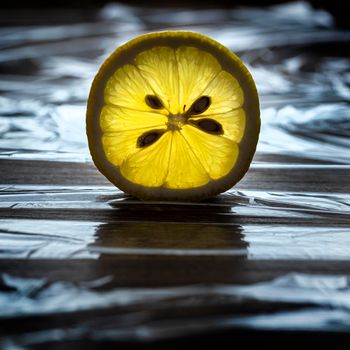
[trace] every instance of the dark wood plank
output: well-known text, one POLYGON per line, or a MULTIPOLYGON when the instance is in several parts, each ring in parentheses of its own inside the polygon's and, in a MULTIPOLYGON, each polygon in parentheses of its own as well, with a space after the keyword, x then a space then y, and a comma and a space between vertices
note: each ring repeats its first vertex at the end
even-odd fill
MULTIPOLYGON (((262 166, 256 167, 253 165, 240 183, 235 186, 236 189, 271 191, 325 192, 346 193, 350 192, 350 168, 344 168, 335 169, 334 167, 327 168, 326 166, 315 169, 311 167, 297 167, 293 166, 279 167, 262 166)), ((73 185, 77 186, 102 185, 111 185, 105 177, 99 173, 92 163, 53 162, 43 161, 11 160, 0 160, 0 179, 3 184, 52 185, 73 185)), ((284 160, 289 161, 288 157, 284 160)))
POLYGON ((211 223, 243 225, 248 224, 260 225, 261 224, 302 226, 349 227, 350 223, 350 218, 346 215, 328 215, 326 212, 323 216, 292 218, 286 217, 270 216, 266 217, 262 216, 244 216, 231 213, 225 216, 220 213, 216 213, 212 212, 210 216, 200 216, 200 207, 186 215, 164 211, 162 217, 154 217, 155 211, 141 208, 138 209, 110 210, 82 209, 27 209, 23 208, 15 209, 0 209, 0 215, 2 218, 15 219, 70 220, 116 223, 120 222, 151 223, 194 221, 201 223, 211 223))
POLYGON ((248 284, 266 281, 292 272, 303 273, 333 275, 348 275, 350 271, 350 261, 331 261, 327 260, 321 261, 299 260, 294 261, 288 260, 249 260, 243 257, 211 256, 173 256, 111 255, 105 254, 97 260, 62 260, 46 259, 24 260, 18 259, 0 260, 0 270, 13 275, 29 278, 44 278, 51 282, 56 281, 69 281, 74 282, 94 280, 106 276, 113 276, 112 281, 103 287, 107 289, 121 287, 156 287, 190 285, 201 283, 206 284, 216 283, 241 284, 248 284))

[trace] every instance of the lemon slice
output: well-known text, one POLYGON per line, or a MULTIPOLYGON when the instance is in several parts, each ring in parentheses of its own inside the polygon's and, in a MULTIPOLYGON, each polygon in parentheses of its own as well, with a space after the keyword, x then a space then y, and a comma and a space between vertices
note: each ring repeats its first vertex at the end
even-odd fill
POLYGON ((238 57, 219 43, 199 33, 178 31, 167 31, 142 35, 121 46, 103 63, 92 84, 87 107, 87 132, 90 151, 95 165, 110 181, 122 190, 141 199, 196 201, 216 195, 230 188, 241 179, 248 169, 256 149, 260 127, 259 106, 257 91, 250 73, 238 57))

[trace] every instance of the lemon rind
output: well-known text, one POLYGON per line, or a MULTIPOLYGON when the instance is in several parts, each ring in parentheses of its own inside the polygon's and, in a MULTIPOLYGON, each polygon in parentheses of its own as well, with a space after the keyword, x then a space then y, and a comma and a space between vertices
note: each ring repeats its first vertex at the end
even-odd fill
POLYGON ((123 191, 144 200, 196 201, 205 199, 223 192, 227 190, 240 181, 248 170, 256 150, 260 128, 260 114, 258 94, 254 81, 250 73, 239 57, 218 42, 199 33, 186 31, 165 31, 145 34, 133 39, 115 50, 105 61, 100 68, 93 81, 88 99, 86 124, 89 148, 94 162, 99 171, 110 181, 123 191), (174 47, 186 45, 202 49, 214 55, 218 60, 224 69, 231 73, 239 82, 245 97, 243 107, 246 114, 246 128, 242 139, 239 143, 239 153, 236 163, 228 174, 218 180, 211 180, 205 185, 193 188, 181 189, 171 189, 163 187, 145 187, 128 181, 120 172, 119 168, 108 161, 102 147, 102 131, 99 124, 99 117, 104 103, 103 90, 108 79, 117 68, 129 62, 140 52, 149 48, 162 45, 174 47))

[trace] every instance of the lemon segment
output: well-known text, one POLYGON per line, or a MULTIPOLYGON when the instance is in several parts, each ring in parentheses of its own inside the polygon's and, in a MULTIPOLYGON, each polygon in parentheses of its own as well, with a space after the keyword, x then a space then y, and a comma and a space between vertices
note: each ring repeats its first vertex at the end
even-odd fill
POLYGON ((180 110, 177 112, 180 113, 188 109, 193 101, 200 96, 205 94, 204 92, 209 83, 220 73, 222 69, 219 63, 212 55, 194 47, 179 47, 175 51, 179 74, 180 78, 179 83, 180 84, 179 91, 179 100, 180 110))
POLYGON ((168 112, 175 114, 179 113, 179 80, 178 67, 174 50, 168 47, 155 47, 155 48, 142 52, 136 57, 135 62, 145 82, 146 80, 151 87, 154 94, 162 100, 168 112))
MULTIPOLYGON (((139 147, 137 145, 140 135, 148 131, 152 131, 156 128, 152 127, 147 128, 138 129, 123 131, 108 133, 104 133, 102 137, 102 144, 104 152, 109 162, 118 167, 122 165, 127 159, 139 151, 139 147)), ((161 124, 160 127, 164 127, 161 124)))
POLYGON ((120 167, 121 174, 130 181, 146 186, 158 187, 163 185, 167 177, 169 160, 172 141, 172 135, 170 131, 162 135, 157 142, 146 148, 140 148, 125 160, 120 167))
POLYGON ((207 184, 210 179, 209 175, 201 163, 200 159, 196 155, 192 148, 192 147, 181 133, 176 131, 172 133, 172 145, 167 177, 164 186, 165 188, 174 189, 180 189, 198 187, 207 184))
POLYGON ((159 113, 135 110, 131 110, 127 108, 108 105, 106 105, 101 109, 100 126, 104 133, 109 133, 143 129, 165 127, 168 119, 163 115, 159 113))
POLYGON ((210 179, 217 179, 226 175, 232 168, 236 161, 239 151, 237 143, 225 137, 208 134, 189 125, 185 125, 181 132, 189 145, 191 145, 191 149, 203 167, 210 179))
MULTIPOLYGON (((116 70, 116 71, 108 80, 104 92, 104 102, 108 105, 119 106, 141 111, 148 111, 153 112, 154 110, 145 103, 145 95, 154 93, 151 87, 144 79, 135 65, 127 64, 116 70)), ((168 111, 164 110, 159 110, 158 113, 166 115, 168 111)))
POLYGON ((199 118, 195 118, 196 121, 201 121, 199 120, 210 118, 218 122, 223 128, 225 137, 237 143, 240 142, 244 134, 246 123, 246 117, 245 112, 243 108, 239 108, 230 111, 218 114, 209 114, 203 113, 199 118))
POLYGON ((226 71, 222 70, 209 84, 202 93, 202 95, 211 96, 212 100, 211 105, 207 111, 202 114, 204 115, 214 113, 224 113, 242 106, 244 102, 244 96, 239 84, 237 80, 230 74, 226 71))

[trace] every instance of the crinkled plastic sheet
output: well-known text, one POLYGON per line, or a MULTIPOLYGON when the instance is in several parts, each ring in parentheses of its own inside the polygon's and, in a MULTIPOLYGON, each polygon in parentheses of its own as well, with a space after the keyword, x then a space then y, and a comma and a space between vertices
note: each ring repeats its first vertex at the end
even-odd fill
POLYGON ((2 339, 3 343, 9 345, 22 345, 26 346, 54 341, 62 341, 82 339, 101 340, 157 340, 182 335, 195 334, 199 332, 236 327, 265 330, 322 330, 345 331, 350 327, 349 316, 350 301, 349 276, 342 275, 334 276, 301 274, 293 273, 272 280, 251 285, 216 285, 210 286, 198 285, 182 287, 117 289, 105 291, 97 289, 112 280, 112 276, 105 276, 97 280, 78 284, 58 282, 50 283, 42 279, 24 279, 5 274, 1 276, 3 284, 10 289, 9 293, 0 292, 0 303, 4 305, 1 319, 10 319, 19 315, 25 316, 69 313, 90 310, 97 310, 118 307, 118 311, 111 316, 100 317, 94 322, 82 322, 72 327, 47 329, 2 339), (232 309, 247 302, 254 302, 258 305, 261 301, 268 308, 269 304, 282 303, 291 305, 292 311, 267 313, 259 311, 252 315, 239 316, 239 313, 218 315, 209 311, 212 306, 224 306, 232 309), (188 313, 186 318, 172 315, 168 318, 163 316, 175 308, 188 313), (188 315, 195 314, 195 309, 203 309, 200 317, 196 316, 196 323, 188 315))
POLYGON ((349 229, 350 195, 346 194, 314 193, 290 193, 254 191, 230 191, 213 201, 200 203, 145 203, 126 197, 120 191, 112 195, 110 187, 42 186, 10 186, 0 191, 0 208, 15 210, 49 210, 62 211, 74 219, 74 210, 78 212, 75 221, 70 220, 16 219, 3 219, 0 223, 0 243, 4 249, 0 249, 0 258, 13 259, 23 258, 38 259, 96 259, 105 254, 126 255, 205 256, 240 256, 248 259, 269 260, 336 260, 345 261, 350 259, 350 240, 349 229), (105 219, 101 222, 95 222, 88 218, 84 222, 79 215, 85 210, 103 213, 105 219), (190 218, 194 210, 198 212, 205 210, 206 215, 197 218, 194 224, 190 218), (270 220, 281 220, 280 225, 271 225, 270 220), (290 225, 293 220, 301 220, 298 225, 290 225), (255 221, 260 221, 260 225, 256 225, 255 221))
POLYGON ((80 161, 90 161, 85 134, 85 104, 92 79, 103 59, 119 45, 137 35, 150 30, 181 29, 200 31, 218 40, 239 54, 251 70, 259 90, 262 110, 262 131, 257 154, 281 154, 333 163, 349 164, 349 137, 350 61, 343 51, 334 52, 336 42, 341 48, 349 42, 350 32, 334 28, 332 17, 327 12, 312 9, 306 2, 296 2, 263 9, 217 10, 148 9, 111 4, 102 10, 97 22, 27 28, 20 27, 0 28, 0 65, 6 67, 0 77, 1 96, 0 101, 0 157, 80 161), (315 55, 314 50, 320 47, 330 54, 315 55), (27 69, 19 69, 23 64, 27 69))

